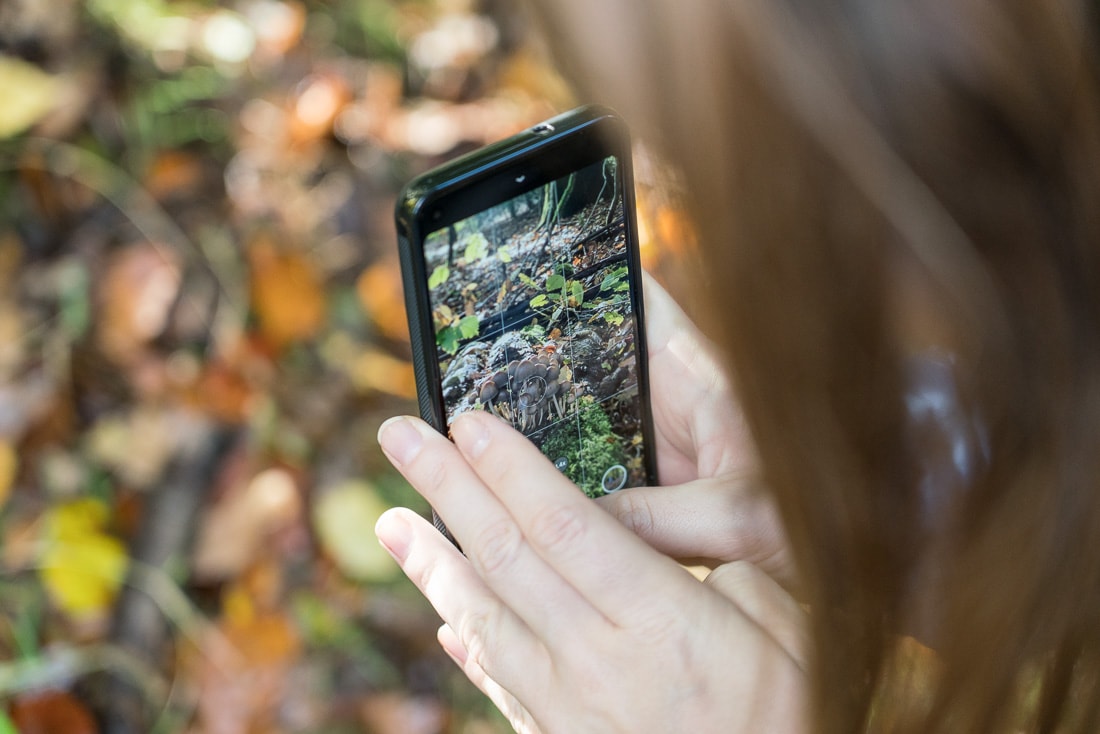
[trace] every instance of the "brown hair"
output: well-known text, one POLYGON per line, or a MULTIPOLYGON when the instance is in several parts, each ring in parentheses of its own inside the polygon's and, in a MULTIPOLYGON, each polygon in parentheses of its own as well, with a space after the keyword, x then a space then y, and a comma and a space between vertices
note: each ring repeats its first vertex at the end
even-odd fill
POLYGON ((544 18, 560 57, 591 97, 617 107, 680 168, 701 240, 709 290, 702 320, 725 350, 813 608, 815 716, 819 731, 1094 732, 1100 727, 1100 78, 1095 4, 1089 0, 847 0, 560 1, 544 18), (927 498, 929 467, 946 460, 916 431, 907 405, 913 357, 933 350, 949 355, 958 403, 978 427, 969 471, 952 475, 927 498), (897 652, 898 634, 917 629, 937 652, 923 695, 897 652))

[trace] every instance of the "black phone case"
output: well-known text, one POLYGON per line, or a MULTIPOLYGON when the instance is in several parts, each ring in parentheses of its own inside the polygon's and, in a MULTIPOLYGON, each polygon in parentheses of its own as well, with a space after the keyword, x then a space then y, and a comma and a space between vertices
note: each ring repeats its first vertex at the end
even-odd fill
MULTIPOLYGON (((421 417, 446 436, 446 419, 431 311, 425 260, 421 249, 426 234, 483 208, 487 199, 499 202, 574 169, 582 160, 597 160, 596 156, 615 154, 623 162, 622 173, 628 268, 637 331, 635 344, 642 409, 641 419, 646 443, 646 472, 649 485, 656 483, 656 459, 654 454, 652 415, 649 400, 648 361, 635 204, 631 148, 625 123, 610 109, 599 106, 586 106, 564 113, 509 138, 469 153, 413 179, 402 190, 395 207, 400 259, 418 399, 421 417)), ((453 540, 437 514, 434 525, 453 540)))

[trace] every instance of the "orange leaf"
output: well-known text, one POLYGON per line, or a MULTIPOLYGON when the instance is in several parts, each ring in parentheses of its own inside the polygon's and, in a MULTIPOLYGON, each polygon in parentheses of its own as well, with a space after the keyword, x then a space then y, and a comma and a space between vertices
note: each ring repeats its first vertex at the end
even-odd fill
POLYGON ((368 267, 357 279, 357 294, 362 305, 370 317, 386 337, 407 343, 409 335, 399 267, 394 261, 384 261, 368 267))
POLYGON ((92 716, 86 706, 71 695, 60 691, 45 691, 45 692, 18 697, 11 705, 11 720, 20 734, 97 734, 98 730, 92 716))
POLYGON ((351 99, 351 94, 344 80, 333 74, 318 74, 304 80, 300 87, 301 91, 294 102, 290 119, 290 130, 292 138, 297 142, 303 143, 315 140, 330 134, 337 117, 351 99))
POLYGON ((398 359, 382 351, 368 348, 361 353, 350 366, 350 377, 358 390, 374 390, 410 399, 415 398, 416 394, 415 377, 412 363, 398 359))
POLYGON ((258 318, 261 333, 273 347, 282 348, 293 342, 309 339, 317 334, 325 319, 325 302, 322 279, 313 262, 301 253, 280 251, 268 237, 260 236, 249 247, 249 258, 252 269, 252 305, 258 318))
POLYGON ((175 194, 181 195, 195 192, 202 183, 203 177, 203 167, 201 159, 195 155, 178 151, 168 151, 160 154, 154 159, 146 174, 145 183, 150 192, 160 200, 175 194))

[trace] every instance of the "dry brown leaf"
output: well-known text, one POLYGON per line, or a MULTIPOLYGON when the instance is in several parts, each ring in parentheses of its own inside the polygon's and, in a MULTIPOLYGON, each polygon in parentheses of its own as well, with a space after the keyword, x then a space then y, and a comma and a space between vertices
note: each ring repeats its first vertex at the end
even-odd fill
POLYGON ((196 717, 201 731, 207 734, 247 734, 278 731, 275 718, 287 687, 289 670, 301 651, 301 640, 296 628, 284 614, 273 612, 255 615, 242 625, 223 618, 214 628, 207 630, 201 650, 186 646, 181 651, 181 671, 198 690, 196 717))
POLYGON ((184 195, 194 193, 202 183, 204 173, 202 160, 196 156, 182 151, 165 151, 156 156, 145 175, 145 185, 152 194, 160 200, 175 195, 184 195))
POLYGON ((373 390, 413 400, 416 396, 415 374, 412 363, 395 357, 376 348, 366 348, 350 364, 350 376, 356 388, 361 391, 373 390))
POLYGON ((180 266, 173 255, 166 247, 150 243, 141 243, 124 248, 112 256, 98 290, 98 298, 101 309, 97 337, 103 353, 118 363, 129 364, 141 356, 147 344, 164 330, 181 284, 180 266))
POLYGON ((351 99, 351 93, 343 79, 333 74, 317 74, 301 82, 299 93, 292 103, 292 113, 290 117, 290 131, 293 141, 297 143, 307 143, 332 134, 334 123, 341 112, 351 99))
POLYGON ((258 55, 274 60, 279 59, 298 44, 305 28, 307 14, 304 6, 299 2, 284 2, 276 0, 259 0, 248 5, 244 12, 256 34, 258 55))
POLYGON ((198 379, 190 388, 185 390, 185 399, 188 404, 217 419, 232 424, 241 423, 247 420, 255 403, 257 392, 253 385, 243 374, 224 361, 220 360, 205 365, 202 373, 198 379))
POLYGON ((205 579, 233 578, 242 572, 264 554, 265 543, 275 531, 303 519, 301 493, 295 478, 289 471, 281 468, 270 468, 256 474, 244 486, 232 489, 211 506, 201 523, 194 556, 193 569, 196 576, 205 579))
POLYGON ((529 97, 532 101, 537 100, 558 110, 568 109, 576 105, 576 97, 569 84, 557 71, 555 66, 532 49, 524 49, 508 57, 503 64, 500 79, 503 88, 520 92, 529 97))
POLYGON ((98 729, 90 712, 86 706, 70 694, 62 691, 44 691, 39 693, 24 695, 17 698, 11 704, 11 720, 20 734, 97 734, 98 729))
POLYGON ((308 339, 316 335, 324 321, 326 308, 322 280, 313 261, 299 252, 281 251, 269 237, 260 234, 249 246, 249 259, 252 270, 251 301, 259 321, 261 335, 275 348, 282 348, 294 342, 308 339))
POLYGON ((371 319, 386 337, 399 341, 408 342, 409 336, 399 265, 391 260, 384 260, 369 267, 360 274, 356 284, 357 294, 363 307, 371 319))
POLYGON ((364 724, 375 734, 435 734, 447 730, 449 718, 449 710, 437 699, 425 696, 408 696, 393 691, 369 696, 360 707, 361 716, 364 724))

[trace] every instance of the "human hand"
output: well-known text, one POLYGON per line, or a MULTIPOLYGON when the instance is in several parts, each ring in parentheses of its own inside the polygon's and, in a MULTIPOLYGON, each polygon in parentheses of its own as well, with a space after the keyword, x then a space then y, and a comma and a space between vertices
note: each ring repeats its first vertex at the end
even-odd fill
POLYGON ((596 501, 654 548, 687 564, 713 566, 734 561, 749 561, 790 589, 798 586, 779 515, 758 477, 755 451, 729 382, 714 355, 714 347, 656 281, 647 276, 645 287, 649 366, 656 446, 661 487, 632 489, 608 495, 596 501))
POLYGON ((652 549, 580 493, 528 440, 493 416, 477 411, 461 415, 452 425, 453 444, 417 418, 397 418, 380 429, 380 444, 397 468, 434 506, 467 553, 466 558, 424 519, 401 507, 384 513, 376 528, 377 536, 445 620, 438 637, 443 647, 523 734, 698 731, 804 732, 803 611, 773 580, 747 563, 724 565, 701 584, 665 556, 652 549))

